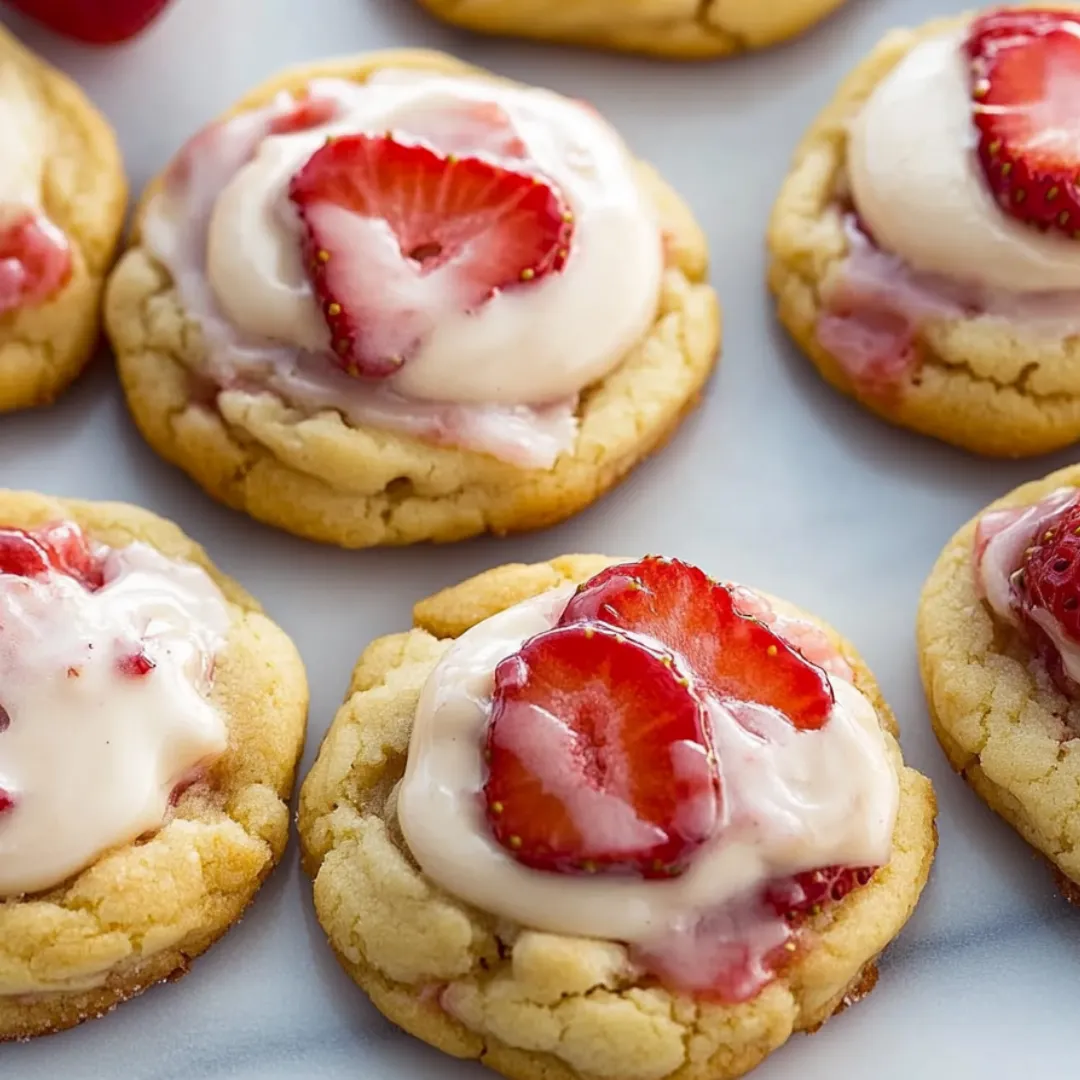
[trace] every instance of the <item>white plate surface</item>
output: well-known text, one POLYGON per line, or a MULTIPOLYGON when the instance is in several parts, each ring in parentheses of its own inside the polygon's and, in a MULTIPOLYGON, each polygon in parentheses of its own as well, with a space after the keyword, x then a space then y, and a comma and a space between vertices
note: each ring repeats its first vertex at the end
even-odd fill
MULTIPOLYGON (((0 484, 66 495, 134 501, 177 521, 256 595, 300 646, 313 688, 306 770, 346 687, 351 666, 368 640, 407 626, 413 601, 490 566, 578 551, 666 552, 788 598, 832 621, 861 647, 900 717, 907 760, 934 778, 939 795, 941 847, 932 880, 912 922, 888 954, 876 993, 811 1038, 796 1037, 754 1075, 761 1080, 817 1080, 842 1075, 879 1080, 953 1080, 1076 1075, 1076 1004, 1080 973, 1080 916, 1056 896, 1046 869, 951 773, 930 731, 916 667, 913 631, 919 588, 938 551, 958 525, 998 494, 1071 460, 1073 455, 1012 464, 982 461, 882 424, 825 387, 776 326, 764 285, 763 230, 795 142, 847 69, 889 28, 964 9, 963 0, 858 0, 808 37, 786 48, 722 64, 682 65, 482 39, 441 27, 405 0, 179 0, 158 25, 128 47, 98 52, 64 42, 7 13, 0 20, 80 82, 118 128, 134 191, 157 172, 184 139, 248 88, 284 65, 352 51, 407 44, 445 49, 508 75, 593 101, 688 199, 706 230, 726 319, 724 361, 707 399, 670 446, 600 504, 559 528, 528 537, 476 541, 447 548, 347 553, 300 542, 219 507, 148 451, 130 424, 107 357, 54 408, 0 419, 0 484)), ((245 919, 178 984, 154 989, 102 1021, 26 1045, 0 1047, 0 1076, 28 1080, 344 1080, 480 1080, 485 1070, 441 1056, 386 1024, 338 967, 325 944, 293 846, 245 919)))

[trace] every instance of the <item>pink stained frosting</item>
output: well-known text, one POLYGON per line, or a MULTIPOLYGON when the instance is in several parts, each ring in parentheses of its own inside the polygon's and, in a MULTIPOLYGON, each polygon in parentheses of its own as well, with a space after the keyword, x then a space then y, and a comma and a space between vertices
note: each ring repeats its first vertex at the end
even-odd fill
POLYGON ((444 446, 481 451, 521 467, 551 467, 560 452, 572 445, 577 429, 573 400, 538 407, 433 403, 406 398, 381 382, 360 381, 341 372, 324 356, 247 334, 230 323, 221 310, 205 273, 207 240, 216 199, 229 180, 249 160, 262 140, 296 112, 296 102, 284 95, 269 106, 206 128, 186 145, 165 175, 165 191, 172 211, 162 219, 149 219, 146 227, 148 245, 167 263, 188 315, 200 323, 208 352, 203 374, 221 391, 268 392, 313 411, 335 409, 356 423, 393 431, 444 446), (168 228, 173 213, 183 218, 183 228, 168 228))
MULTIPOLYGON (((492 672, 499 661, 557 621, 572 591, 569 587, 533 599, 481 623, 458 641, 426 683, 418 708, 406 775, 399 792, 398 815, 408 846, 426 874, 450 893, 512 922, 538 930, 625 943, 633 964, 673 988, 728 1002, 750 1000, 781 971, 799 947, 800 926, 815 869, 854 868, 844 879, 846 890, 888 860, 898 795, 896 777, 872 706, 851 682, 851 667, 818 627, 774 609, 765 596, 733 586, 738 608, 760 619, 827 671, 837 701, 827 724, 816 732, 797 731, 776 712, 747 704, 753 724, 715 700, 709 704, 709 722, 723 777, 725 804, 723 819, 682 876, 648 881, 629 875, 568 875, 534 870, 518 863, 496 841, 478 809, 477 797, 484 784, 483 737, 489 714, 492 672)), ((595 827, 622 835, 622 822, 601 821, 595 827)))
MULTIPOLYGON (((162 194, 152 205, 144 226, 144 244, 171 272, 186 311, 201 325, 208 355, 198 374, 223 391, 270 393, 303 412, 338 411, 351 423, 397 432, 444 446, 483 452, 523 468, 549 468, 573 446, 577 433, 577 392, 568 395, 566 385, 541 397, 523 397, 529 404, 516 404, 502 391, 502 404, 478 398, 443 401, 435 394, 405 392, 394 385, 398 380, 365 380, 347 376, 327 357, 320 335, 301 334, 305 346, 245 330, 222 308, 220 281, 206 271, 220 245, 213 244, 223 193, 270 136, 297 131, 296 125, 348 123, 361 88, 329 79, 313 82, 309 99, 299 104, 284 94, 270 105, 208 128, 187 145, 168 172, 162 194), (340 117, 325 102, 339 103, 340 117)), ((438 127, 439 146, 465 139, 461 151, 515 157, 525 145, 501 132, 482 131, 473 109, 467 122, 447 107, 435 123, 430 116, 407 117, 410 137, 424 136, 425 125, 438 127), (498 147, 481 142, 498 137, 498 147)), ((267 210, 267 231, 290 236, 300 227, 289 205, 274 205, 267 210)), ((507 385, 527 372, 555 371, 559 364, 531 364, 529 358, 509 355, 502 383, 507 385)), ((592 233, 592 244, 582 244, 575 263, 575 274, 594 264, 589 254, 612 244, 592 233)), ((549 312, 539 321, 540 334, 556 329, 549 312)), ((400 377, 417 380, 419 368, 415 361, 400 377)), ((606 325, 603 318, 593 317, 592 327, 606 325)), ((614 354, 616 363, 627 351, 622 346, 614 354)), ((595 380, 591 376, 575 384, 578 388, 595 380)))
POLYGON ((71 248, 66 236, 43 214, 30 210, 19 210, 5 223, 0 223, 0 316, 11 311, 40 305, 61 289, 69 280, 72 270, 71 248))
POLYGON ((851 212, 844 217, 849 252, 823 291, 824 306, 815 329, 819 343, 834 357, 862 393, 887 400, 901 391, 905 382, 919 367, 919 335, 930 322, 961 319, 1000 320, 1022 325, 1023 334, 1037 338, 1061 338, 1080 332, 1080 292, 1021 294, 969 284, 912 269, 900 257, 880 249, 851 212))

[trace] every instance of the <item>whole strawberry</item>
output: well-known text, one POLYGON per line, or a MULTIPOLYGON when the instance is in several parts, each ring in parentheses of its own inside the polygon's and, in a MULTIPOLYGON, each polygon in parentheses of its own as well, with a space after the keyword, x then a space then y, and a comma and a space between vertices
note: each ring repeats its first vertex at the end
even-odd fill
POLYGON ((987 183, 1004 211, 1018 220, 1041 229, 1053 229, 1074 238, 1080 235, 1080 110, 1075 89, 1080 78, 1080 19, 1069 11, 1025 8, 994 10, 974 19, 965 46, 971 65, 971 87, 974 123, 979 133, 978 154, 987 183))
POLYGON ((9 4, 62 35, 84 42, 97 45, 108 45, 128 40, 144 30, 168 5, 169 0, 8 0, 9 4))

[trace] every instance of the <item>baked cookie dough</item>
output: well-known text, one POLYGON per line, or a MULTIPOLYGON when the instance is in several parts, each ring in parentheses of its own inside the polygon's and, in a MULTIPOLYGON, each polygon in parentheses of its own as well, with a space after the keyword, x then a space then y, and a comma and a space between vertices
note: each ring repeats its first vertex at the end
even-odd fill
MULTIPOLYGON (((1029 333, 1005 319, 941 313, 922 320, 913 344, 917 359, 896 386, 881 389, 854 377, 821 342, 818 332, 828 292, 836 286, 841 265, 853 250, 852 235, 845 221, 850 193, 848 165, 849 127, 873 92, 916 47, 942 35, 962 32, 970 16, 934 21, 917 29, 891 31, 842 83, 835 98, 816 119, 801 142, 773 212, 767 237, 771 258, 768 282, 776 298, 778 317, 829 384, 888 421, 981 454, 1005 457, 1035 455, 1068 445, 1080 437, 1080 346, 1074 333, 1029 333)), ((1077 5, 1056 3, 1052 9, 1073 10, 1077 5)))
MULTIPOLYGON (((212 496, 265 522, 315 540, 351 547, 457 540, 484 532, 500 534, 549 526, 585 508, 667 440, 699 398, 716 361, 721 331, 716 296, 706 283, 707 244, 688 209, 651 168, 642 164, 638 174, 661 215, 666 254, 658 314, 647 337, 606 377, 581 393, 576 444, 549 469, 524 469, 486 454, 441 446, 387 430, 351 425, 338 411, 298 412, 272 393, 208 387, 198 373, 206 351, 197 325, 185 315, 171 277, 140 242, 138 222, 133 245, 110 279, 106 303, 106 323, 131 411, 144 437, 163 457, 184 469, 212 496)), ((380 53, 291 70, 257 89, 240 102, 235 113, 263 105, 281 91, 301 92, 313 78, 330 76, 362 83, 381 68, 402 68, 447 75, 484 74, 446 55, 410 51, 380 53)))
POLYGON ((225 647, 216 655, 210 700, 227 727, 227 748, 193 785, 174 795, 174 809, 159 830, 110 851, 62 884, 39 892, 0 899, 0 1042, 60 1031, 99 1016, 156 983, 177 978, 240 917, 285 850, 289 823, 288 801, 304 736, 308 696, 304 667, 292 643, 241 587, 217 571, 201 548, 170 523, 142 509, 120 504, 56 499, 32 493, 0 492, 0 522, 27 529, 60 520, 75 521, 90 538, 117 550, 139 540, 171 559, 202 567, 225 596, 229 622, 225 647))
POLYGON ((723 1080, 745 1074, 797 1031, 811 1031, 875 984, 877 956, 908 920, 927 878, 936 845, 934 796, 928 780, 902 764, 894 719, 868 670, 848 644, 830 631, 831 640, 854 667, 856 683, 877 710, 901 789, 892 860, 874 878, 811 924, 820 941, 756 997, 742 1005, 717 1004, 668 991, 629 972, 626 947, 612 942, 558 936, 506 924, 446 893, 420 872, 406 845, 395 813, 420 688, 454 639, 489 616, 560 585, 585 581, 616 560, 600 556, 569 556, 538 564, 502 566, 422 601, 414 609, 414 629, 375 640, 360 657, 346 699, 302 788, 299 817, 304 867, 313 876, 316 912, 343 967, 385 1015, 400 1027, 453 1056, 478 1060, 506 1076, 526 1080, 723 1080))
POLYGON ((1060 489, 1080 488, 1080 466, 1072 466, 1021 486, 993 503, 957 532, 943 550, 925 586, 917 620, 921 671, 934 730, 953 768, 962 775, 981 799, 1015 828, 1026 841, 1050 861, 1065 895, 1075 902, 1080 895, 1080 744, 1075 737, 1080 718, 1077 704, 1057 688, 1023 636, 994 616, 976 586, 975 541, 978 521, 986 512, 1034 505, 1060 489))
POLYGON ((774 45, 802 33, 840 7, 843 0, 633 0, 419 0, 432 13, 449 22, 476 31, 558 41, 687 60, 714 58, 774 45))
POLYGON ((114 131, 75 84, 30 52, 0 26, 0 125, 14 142, 0 163, 0 225, 4 224, 4 212, 30 201, 66 237, 71 259, 70 270, 56 291, 43 300, 0 312, 0 412, 50 403, 71 383, 92 356, 98 341, 101 293, 122 230, 128 189, 114 131))

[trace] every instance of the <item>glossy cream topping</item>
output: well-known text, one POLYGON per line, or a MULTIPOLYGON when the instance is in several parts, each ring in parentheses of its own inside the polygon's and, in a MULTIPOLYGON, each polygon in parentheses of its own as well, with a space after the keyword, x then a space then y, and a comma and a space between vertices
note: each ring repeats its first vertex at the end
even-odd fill
POLYGON ((966 31, 958 31, 917 44, 877 86, 851 126, 846 157, 854 203, 881 247, 899 256, 914 270, 1015 293, 1080 290, 1080 244, 1058 235, 1038 232, 1001 212, 984 177, 976 154, 977 130, 972 120, 969 65, 962 49, 966 31))
POLYGON ((230 619, 221 593, 201 568, 172 562, 147 545, 136 543, 109 553, 105 566, 106 585, 91 592, 59 572, 40 580, 0 575, 0 700, 7 723, 0 726, 0 787, 13 805, 0 814, 0 898, 49 889, 94 862, 102 853, 163 826, 174 788, 227 748, 225 720, 208 700, 214 657, 223 644, 230 619), (124 660, 141 652, 155 665, 143 675, 124 674, 124 660))
POLYGON ((798 732, 777 713, 753 708, 755 735, 718 701, 709 706, 726 810, 715 838, 698 852, 688 872, 671 880, 555 875, 532 870, 516 862, 494 839, 485 821, 482 791, 484 780, 483 747, 496 665, 528 639, 554 626, 574 589, 569 586, 522 603, 472 628, 450 648, 426 683, 418 705, 406 772, 398 793, 398 815, 407 844, 425 873, 447 891, 482 909, 537 930, 627 942, 669 957, 699 938, 702 920, 720 917, 741 927, 740 933, 768 935, 773 928, 754 925, 749 913, 735 914, 749 893, 771 880, 827 865, 874 866, 889 861, 899 785, 872 705, 850 682, 830 674, 837 702, 830 720, 820 732, 798 732))
MULTIPOLYGON (((405 71, 379 72, 362 86, 341 82, 317 83, 312 92, 331 95, 340 102, 341 114, 331 122, 302 133, 267 137, 219 195, 210 225, 207 272, 218 301, 235 324, 246 331, 312 351, 326 350, 330 338, 300 257, 300 223, 287 195, 289 181, 330 135, 394 132, 399 138, 429 142, 444 152, 478 152, 502 161, 508 168, 533 172, 554 180, 574 215, 575 235, 566 269, 529 287, 504 290, 475 313, 456 311, 449 282, 435 273, 417 281, 415 302, 438 314, 434 332, 394 379, 395 390, 411 398, 444 402, 535 404, 564 399, 609 372, 642 336, 655 316, 663 261, 658 221, 635 176, 629 155, 615 132, 591 109, 546 91, 405 71), (471 114, 493 104, 502 109, 528 153, 525 159, 483 146, 486 133, 471 114)), ((374 229, 362 238, 373 259, 400 257, 391 238, 374 229)))

